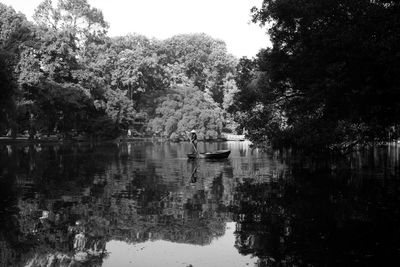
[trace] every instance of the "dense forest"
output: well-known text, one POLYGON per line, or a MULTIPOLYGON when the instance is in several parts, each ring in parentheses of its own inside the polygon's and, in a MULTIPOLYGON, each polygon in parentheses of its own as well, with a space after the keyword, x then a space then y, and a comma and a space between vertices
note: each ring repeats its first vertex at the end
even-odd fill
POLYGON ((253 21, 267 27, 272 43, 272 47, 259 52, 255 60, 241 59, 239 64, 237 82, 239 89, 233 109, 241 112, 237 117, 242 125, 248 130, 250 138, 259 143, 267 143, 277 146, 284 146, 309 150, 350 150, 357 146, 395 140, 399 139, 400 105, 400 55, 399 51, 400 35, 400 5, 399 1, 381 0, 264 0, 261 8, 252 8, 253 21))
POLYGON ((45 0, 36 9, 33 18, 35 22, 29 22, 23 14, 17 13, 10 7, 0 4, 0 31, 2 100, 1 105, 1 134, 15 135, 24 134, 33 137, 38 133, 45 135, 61 134, 65 136, 79 133, 103 139, 114 138, 130 129, 135 134, 155 136, 174 139, 179 139, 184 131, 194 129, 198 130, 200 138, 211 139, 218 138, 223 131, 234 131, 234 126, 230 117, 226 110, 231 103, 236 89, 235 78, 237 59, 227 52, 226 44, 205 34, 182 34, 162 41, 135 34, 111 38, 107 36, 108 24, 105 20, 101 11, 89 5, 86 0, 69 0, 57 1, 55 6, 50 0, 45 0))
POLYGON ((400 55, 398 47, 400 40, 400 5, 397 1, 381 0, 264 0, 261 7, 252 9, 253 22, 267 28, 273 46, 260 51, 255 58, 236 58, 228 53, 224 42, 204 34, 183 34, 164 40, 157 40, 134 34, 112 38, 107 36, 108 25, 101 11, 89 5, 86 0, 58 0, 55 5, 51 0, 44 0, 35 11, 32 23, 25 16, 0 3, 0 80, 2 92, 0 122, 1 135, 28 135, 32 138, 38 133, 50 135, 55 134, 66 136, 78 133, 100 139, 112 139, 131 130, 137 135, 155 136, 177 140, 183 138, 185 130, 198 129, 200 139, 215 139, 225 132, 241 132, 246 128, 247 136, 253 143, 315 150, 336 149, 351 149, 355 146, 398 139, 400 115, 400 55))

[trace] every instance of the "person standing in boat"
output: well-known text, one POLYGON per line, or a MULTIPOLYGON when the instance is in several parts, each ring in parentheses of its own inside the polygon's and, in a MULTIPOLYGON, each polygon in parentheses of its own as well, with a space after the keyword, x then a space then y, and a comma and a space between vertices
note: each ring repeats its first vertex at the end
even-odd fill
POLYGON ((196 153, 197 153, 197 135, 195 130, 193 130, 189 133, 191 134, 190 137, 190 142, 192 143, 193 147, 194 148, 196 153))

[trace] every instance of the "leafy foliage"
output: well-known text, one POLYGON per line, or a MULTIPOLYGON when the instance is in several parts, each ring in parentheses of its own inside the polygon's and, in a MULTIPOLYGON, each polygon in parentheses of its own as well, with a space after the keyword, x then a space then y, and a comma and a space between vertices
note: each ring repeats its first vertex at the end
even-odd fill
POLYGON ((107 100, 105 104, 105 111, 114 122, 115 120, 115 124, 121 126, 126 130, 134 120, 136 116, 136 112, 133 106, 133 104, 125 95, 120 89, 114 91, 112 90, 107 91, 105 95, 107 100))
POLYGON ((101 40, 107 32, 108 24, 104 19, 102 12, 99 10, 90 6, 86 0, 57 0, 55 5, 51 0, 44 0, 36 9, 33 17, 36 23, 41 27, 51 29, 57 31, 62 31, 70 33, 72 38, 84 48, 84 45, 88 44, 88 43, 101 40))
POLYGON ((31 37, 32 32, 31 25, 26 19, 24 15, 20 13, 16 13, 12 8, 0 3, 0 87, 1 93, 0 108, 1 112, 0 119, 0 131, 4 132, 10 129, 14 137, 17 133, 17 124, 16 120, 17 114, 17 103, 15 95, 18 95, 18 84, 16 80, 16 76, 14 70, 20 57, 21 47, 24 42, 28 41, 31 37))
POLYGON ((173 139, 186 138, 185 132, 192 129, 197 129, 199 139, 215 139, 220 135, 223 124, 223 115, 222 111, 214 101, 206 94, 195 87, 175 87, 165 96, 159 98, 160 103, 156 111, 156 117, 148 123, 150 130, 160 136, 173 139))
MULTIPOLYGON (((253 10, 254 21, 266 25, 270 25, 269 33, 273 44, 272 48, 260 52, 249 75, 244 72, 239 79, 248 82, 238 84, 242 92, 240 101, 237 103, 241 110, 252 110, 260 105, 256 115, 245 111, 245 120, 254 126, 248 124, 250 136, 255 140, 264 140, 252 132, 260 130, 273 144, 294 146, 319 150, 336 147, 344 148, 359 143, 389 140, 389 129, 396 128, 400 119, 399 107, 399 55, 397 47, 400 35, 399 4, 393 1, 376 1, 362 0, 358 1, 336 0, 321 1, 313 0, 297 1, 265 0, 261 8, 253 10), (278 113, 283 124, 268 119, 266 128, 260 129, 258 118, 270 117, 278 113), (243 104, 251 105, 245 109, 243 104)), ((393 133, 390 138, 398 138, 393 133)))
POLYGON ((7 67, 6 61, 4 60, 1 51, 0 54, 0 86, 1 90, 0 92, 2 97, 0 99, 0 130, 4 132, 7 127, 8 122, 13 115, 11 112, 13 111, 14 107, 13 95, 15 90, 15 85, 10 78, 10 72, 7 67))
POLYGON ((134 102, 136 107, 145 107, 148 101, 149 96, 151 97, 153 93, 168 88, 169 84, 169 80, 165 68, 160 62, 160 57, 157 53, 158 46, 158 42, 150 40, 143 36, 139 35, 130 35, 113 39, 109 52, 112 53, 113 63, 113 68, 111 71, 111 88, 119 88, 125 91, 128 97, 134 102))
POLYGON ((3 113, 1 118, 3 132, 15 127, 15 133, 29 132, 32 138, 36 132, 51 134, 62 133, 67 135, 74 132, 100 137, 113 138, 129 129, 147 129, 168 138, 177 139, 181 131, 195 128, 200 131, 200 136, 209 139, 219 137, 223 128, 234 128, 233 118, 227 114, 226 109, 233 104, 233 97, 237 90, 235 81, 236 59, 227 52, 225 43, 204 34, 178 35, 163 41, 157 40, 134 34, 112 38, 106 36, 108 25, 101 11, 90 6, 86 0, 44 0, 37 8, 33 17, 35 24, 29 23, 22 14, 18 14, 11 8, 1 5, 0 34, 1 54, 7 55, 0 64, 1 80, 5 98, 1 105, 3 113), (169 117, 162 113, 169 108, 178 113, 169 117), (171 101, 175 101, 178 106, 171 106, 171 101), (7 78, 11 72, 13 79, 7 78))
POLYGON ((223 101, 224 80, 227 76, 235 73, 236 59, 231 55, 227 53, 225 42, 214 39, 204 34, 192 34, 190 35, 178 35, 166 40, 163 47, 165 54, 165 61, 170 65, 180 65, 183 70, 185 75, 202 91, 209 90, 215 101, 221 104, 223 101))

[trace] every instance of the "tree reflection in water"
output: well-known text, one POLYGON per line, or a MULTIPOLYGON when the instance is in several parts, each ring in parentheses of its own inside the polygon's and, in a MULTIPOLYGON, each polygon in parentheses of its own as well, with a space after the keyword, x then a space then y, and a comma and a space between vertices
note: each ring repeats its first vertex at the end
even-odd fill
POLYGON ((381 150, 365 151, 365 157, 351 156, 351 170, 339 170, 335 167, 323 170, 315 170, 305 169, 301 166, 293 166, 291 174, 279 176, 267 183, 258 183, 250 178, 235 188, 235 199, 230 209, 234 215, 234 219, 237 223, 235 247, 243 254, 249 254, 259 257, 258 266, 387 266, 400 260, 400 199, 399 162, 387 158, 387 152, 392 153, 390 146, 381 150), (364 168, 359 168, 360 163, 364 168))
POLYGON ((185 149, 181 147, 157 146, 146 144, 122 144, 102 147, 55 145, 6 146, 1 149, 1 191, 1 228, 0 232, 1 266, 100 266, 107 255, 106 244, 109 240, 118 240, 134 243, 160 239, 175 242, 203 245, 210 244, 213 239, 224 234, 225 223, 228 219, 227 208, 232 180, 222 173, 229 167, 229 162, 206 162, 200 163, 206 168, 199 168, 198 163, 180 159, 170 162, 171 155, 185 155, 185 149))
POLYGON ((58 145, 0 146, 0 266, 101 266, 109 255, 106 244, 111 240, 134 244, 157 240, 205 246, 225 234, 226 222, 235 220, 236 226, 234 247, 242 254, 256 256, 259 266, 381 265, 386 261, 397 259, 400 250, 399 215, 400 204, 399 161, 397 146, 351 155, 349 168, 340 168, 337 162, 327 170, 319 171, 296 164, 288 168, 284 162, 273 154, 262 155, 242 143, 199 145, 200 149, 211 150, 231 148, 232 153, 227 161, 188 161, 185 154, 191 146, 183 144, 168 144, 134 143, 127 144, 95 146, 83 145, 58 145))

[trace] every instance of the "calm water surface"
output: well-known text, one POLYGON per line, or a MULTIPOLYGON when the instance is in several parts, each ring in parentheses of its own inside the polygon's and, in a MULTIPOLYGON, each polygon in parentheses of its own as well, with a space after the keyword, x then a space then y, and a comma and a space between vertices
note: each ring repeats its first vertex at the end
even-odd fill
POLYGON ((232 153, 228 159, 215 161, 203 160, 187 160, 186 155, 191 149, 189 144, 136 142, 125 144, 81 145, 0 145, 0 266, 228 266, 382 266, 390 262, 400 262, 400 211, 399 146, 393 145, 368 150, 350 155, 346 164, 337 162, 329 164, 329 168, 321 169, 278 152, 264 152, 250 148, 246 142, 232 142, 199 144, 199 151, 230 149, 232 153))

